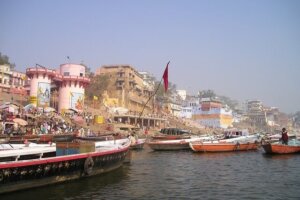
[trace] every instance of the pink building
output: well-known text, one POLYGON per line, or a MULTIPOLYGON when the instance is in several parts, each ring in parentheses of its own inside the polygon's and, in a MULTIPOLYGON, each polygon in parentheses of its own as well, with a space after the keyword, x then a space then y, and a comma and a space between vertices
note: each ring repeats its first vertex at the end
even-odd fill
POLYGON ((84 107, 84 95, 85 87, 90 83, 90 79, 85 77, 85 66, 76 64, 62 64, 58 70, 48 69, 44 67, 36 67, 28 68, 26 71, 27 76, 31 79, 30 84, 30 102, 40 107, 46 107, 50 106, 51 89, 56 88, 58 89, 58 111, 61 112, 68 109, 73 109, 78 111, 82 111, 84 107))

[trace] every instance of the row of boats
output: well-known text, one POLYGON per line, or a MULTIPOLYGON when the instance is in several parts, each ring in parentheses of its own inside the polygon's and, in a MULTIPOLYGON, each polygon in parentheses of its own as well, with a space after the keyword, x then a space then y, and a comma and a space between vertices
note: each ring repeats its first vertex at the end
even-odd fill
POLYGON ((218 152, 239 151, 243 151, 256 150, 262 146, 265 152, 271 154, 277 154, 296 153, 300 152, 300 142, 297 138, 291 139, 287 145, 281 144, 278 138, 277 140, 271 139, 273 137, 264 137, 260 134, 248 135, 249 134, 243 135, 238 131, 231 135, 223 138, 212 136, 208 136, 194 137, 190 136, 183 131, 178 130, 171 134, 160 134, 162 135, 152 137, 152 140, 147 143, 151 149, 156 150, 183 150, 190 149, 196 152, 218 152))
MULTIPOLYGON (((190 149, 196 152, 216 152, 239 151, 257 150, 261 145, 261 137, 259 134, 253 135, 241 135, 237 134, 230 137, 218 138, 209 136, 193 137, 186 131, 178 129, 163 129, 160 134, 152 136, 151 140, 141 139, 137 139, 133 144, 129 138, 123 137, 78 138, 71 140, 63 140, 62 135, 60 139, 56 138, 56 142, 52 142, 45 144, 39 144, 28 142, 22 144, 0 143, 0 194, 19 190, 26 189, 83 178, 109 172, 118 168, 123 164, 130 155, 130 149, 143 149, 145 143, 153 150, 181 150, 190 149)), ((288 145, 282 145, 278 143, 271 143, 267 142, 262 145, 267 153, 291 153, 300 152, 300 145, 296 139, 290 141, 288 145)))

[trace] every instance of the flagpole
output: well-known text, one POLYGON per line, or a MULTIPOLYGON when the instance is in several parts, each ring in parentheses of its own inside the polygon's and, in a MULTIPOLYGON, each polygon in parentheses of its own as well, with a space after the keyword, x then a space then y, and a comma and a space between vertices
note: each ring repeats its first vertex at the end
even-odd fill
MULTIPOLYGON (((137 123, 140 119, 142 115, 147 104, 151 99, 155 94, 156 96, 156 94, 158 91, 160 87, 162 80, 164 79, 165 73, 164 73, 155 91, 148 99, 146 103, 145 103, 141 112, 137 121, 137 123)), ((166 71, 170 62, 170 60, 167 64, 165 71, 166 71)))

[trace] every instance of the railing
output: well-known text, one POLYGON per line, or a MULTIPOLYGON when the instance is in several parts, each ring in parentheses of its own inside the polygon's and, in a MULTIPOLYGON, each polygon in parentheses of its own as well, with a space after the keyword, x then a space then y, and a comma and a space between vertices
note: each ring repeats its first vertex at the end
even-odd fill
POLYGON ((90 82, 90 79, 86 77, 76 76, 72 75, 68 76, 64 76, 60 74, 54 70, 41 68, 29 68, 27 69, 26 70, 26 74, 29 74, 35 72, 40 72, 54 75, 54 79, 63 80, 74 80, 74 79, 78 81, 86 82, 90 82))

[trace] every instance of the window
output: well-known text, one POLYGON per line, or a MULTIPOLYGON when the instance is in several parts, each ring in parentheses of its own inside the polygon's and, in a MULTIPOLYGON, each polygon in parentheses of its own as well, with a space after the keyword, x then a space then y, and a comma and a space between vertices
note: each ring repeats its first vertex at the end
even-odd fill
POLYGON ((71 74, 68 72, 64 72, 64 76, 69 76, 71 74))
POLYGON ((83 77, 83 73, 80 73, 80 77, 83 77))

